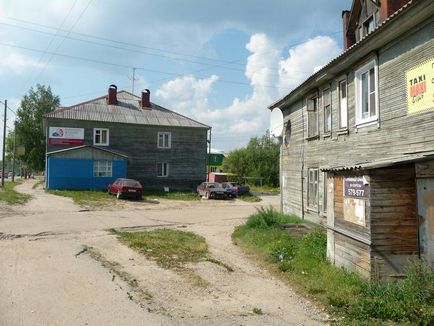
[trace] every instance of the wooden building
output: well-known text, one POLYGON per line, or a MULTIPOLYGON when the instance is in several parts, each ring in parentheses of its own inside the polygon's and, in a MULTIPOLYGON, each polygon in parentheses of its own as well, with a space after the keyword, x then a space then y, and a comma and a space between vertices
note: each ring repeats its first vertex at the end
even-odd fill
POLYGON ((281 99, 271 105, 269 109, 280 108, 284 116, 284 129, 281 156, 281 191, 283 212, 297 215, 327 227, 329 259, 338 266, 343 266, 369 278, 386 279, 402 276, 407 262, 411 259, 422 257, 434 267, 434 37, 434 2, 429 0, 391 1, 354 0, 351 11, 343 11, 344 39, 345 51, 281 99))
POLYGON ((210 127, 162 107, 150 101, 150 93, 147 89, 139 97, 125 91, 117 91, 116 85, 110 85, 107 95, 82 103, 68 107, 58 108, 54 111, 44 115, 44 125, 47 135, 47 188, 62 189, 104 189, 117 177, 126 177, 139 180, 146 189, 193 189, 206 179, 207 168, 207 134, 210 127), (78 175, 82 182, 74 181, 78 175), (121 168, 119 164, 126 164, 125 168, 121 168), (93 164, 84 164, 85 161, 93 164))

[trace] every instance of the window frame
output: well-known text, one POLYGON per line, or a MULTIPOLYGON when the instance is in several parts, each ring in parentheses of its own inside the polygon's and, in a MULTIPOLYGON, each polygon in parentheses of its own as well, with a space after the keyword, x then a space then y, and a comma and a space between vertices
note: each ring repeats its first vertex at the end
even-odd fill
POLYGON ((112 177, 113 173, 113 161, 107 160, 93 160, 93 177, 97 178, 104 177, 112 177), (104 162, 104 163, 108 163, 102 170, 100 164, 104 162), (100 173, 104 173, 102 172, 106 173, 104 175, 100 175, 100 173))
POLYGON ((365 125, 374 123, 378 121, 379 113, 379 103, 378 70, 378 63, 376 57, 366 63, 355 71, 355 95, 356 127, 360 127, 365 125), (370 102, 371 90, 370 73, 371 69, 374 69, 374 92, 375 114, 366 118, 362 118, 363 104, 363 91, 362 76, 367 73, 368 102, 368 112, 371 112, 370 102))
POLYGON ((167 178, 169 175, 169 163, 167 162, 157 162, 156 165, 157 173, 157 177, 160 178, 167 178), (165 171, 164 170, 163 166, 166 166, 165 171), (160 174, 161 171, 161 176, 160 174), (161 170, 160 168, 161 166, 161 170), (163 172, 167 172, 165 173, 163 172))
POLYGON ((313 95, 309 96, 306 100, 307 122, 307 139, 313 139, 318 138, 320 134, 319 121, 319 97, 317 93, 313 95), (310 129, 310 115, 311 111, 317 113, 314 115, 316 120, 316 125, 315 123, 316 128, 316 132, 315 134, 311 134, 310 129), (309 110, 309 104, 311 100, 314 104, 314 110, 309 110))
POLYGON ((109 135, 110 137, 109 129, 107 128, 93 128, 93 145, 98 146, 109 146, 109 135), (101 142, 99 143, 96 142, 97 131, 101 132, 99 136, 102 138, 102 132, 105 131, 106 131, 107 135, 106 136, 106 142, 104 143, 101 142))
POLYGON ((157 148, 162 149, 171 149, 171 132, 158 132, 157 135, 157 148), (160 147, 160 136, 162 136, 163 142, 163 143, 160 147), (163 137, 167 135, 168 135, 167 142, 167 144, 165 144, 165 137, 163 137))
POLYGON ((348 116, 348 82, 346 77, 338 80, 338 95, 339 115, 339 129, 342 130, 347 130, 348 128, 349 121, 348 116), (342 83, 345 83, 345 110, 343 110, 341 93, 342 87, 342 83), (343 120, 342 118, 343 114, 342 116, 343 111, 345 111, 345 126, 341 124, 343 120))
POLYGON ((330 135, 332 131, 332 91, 330 86, 322 90, 322 101, 321 106, 322 104, 323 118, 323 131, 325 135, 323 136, 330 136, 330 135), (326 109, 325 92, 326 92, 328 91, 329 102, 328 107, 329 107, 330 121, 330 125, 328 130, 326 130, 327 123, 326 122, 326 109))
POLYGON ((319 212, 319 169, 317 168, 308 168, 307 189, 307 208, 314 211, 319 212), (315 188, 316 199, 315 203, 311 203, 311 186, 314 186, 315 188), (316 180, 311 180, 311 172, 316 173, 316 180))

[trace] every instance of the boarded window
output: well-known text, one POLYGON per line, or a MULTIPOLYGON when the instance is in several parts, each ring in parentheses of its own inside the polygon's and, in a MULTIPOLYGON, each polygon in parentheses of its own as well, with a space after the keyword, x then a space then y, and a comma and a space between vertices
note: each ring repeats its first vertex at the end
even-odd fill
POLYGON ((308 169, 308 207, 314 209, 318 209, 318 169, 308 169))
POLYGON ((307 101, 308 123, 308 137, 313 137, 318 135, 318 101, 316 97, 312 98, 307 101))

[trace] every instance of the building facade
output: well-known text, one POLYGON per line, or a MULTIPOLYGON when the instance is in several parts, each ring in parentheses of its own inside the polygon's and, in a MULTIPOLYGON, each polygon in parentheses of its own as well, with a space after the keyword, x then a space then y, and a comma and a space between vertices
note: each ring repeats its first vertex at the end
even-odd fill
POLYGON ((281 184, 282 208, 284 212, 297 215, 327 227, 328 257, 334 263, 371 278, 386 279, 401 277, 408 261, 422 256, 434 267, 434 59, 434 3, 428 0, 404 1, 396 8, 397 1, 367 1, 354 0, 351 11, 343 13, 345 51, 268 109, 280 108, 284 116, 284 127, 282 147, 281 184))
POLYGON ((150 94, 148 90, 144 91, 141 98, 124 91, 118 92, 116 86, 110 85, 108 95, 69 107, 59 108, 44 116, 44 125, 47 135, 47 179, 52 181, 45 186, 49 188, 62 189, 82 189, 104 189, 117 177, 126 177, 139 180, 146 189, 193 189, 206 179, 207 153, 207 134, 210 127, 150 102, 150 94), (68 174, 76 174, 94 177, 86 183, 71 183, 74 178, 68 180, 68 174), (60 182, 58 175, 62 170, 62 166, 66 167, 62 174, 64 182, 60 182), (90 164, 83 164, 85 159, 90 164), (126 168, 120 168, 124 163, 126 168))

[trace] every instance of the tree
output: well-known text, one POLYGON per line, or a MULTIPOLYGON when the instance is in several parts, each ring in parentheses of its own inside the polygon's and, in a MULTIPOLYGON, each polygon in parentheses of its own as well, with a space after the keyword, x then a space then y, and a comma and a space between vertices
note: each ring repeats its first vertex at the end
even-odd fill
POLYGON ((250 177, 263 178, 265 184, 275 186, 279 186, 279 161, 280 145, 272 139, 266 136, 251 138, 246 148, 237 149, 230 152, 224 162, 224 170, 228 172, 233 173, 241 177, 250 177))
POLYGON ((45 161, 45 137, 42 122, 42 118, 43 114, 51 112, 60 104, 60 99, 52 93, 51 88, 46 86, 37 84, 35 91, 32 87, 22 100, 20 107, 17 111, 17 119, 16 132, 21 144, 25 146, 25 153, 22 158, 23 162, 27 164, 28 168, 35 171, 40 171, 44 169, 45 161))

